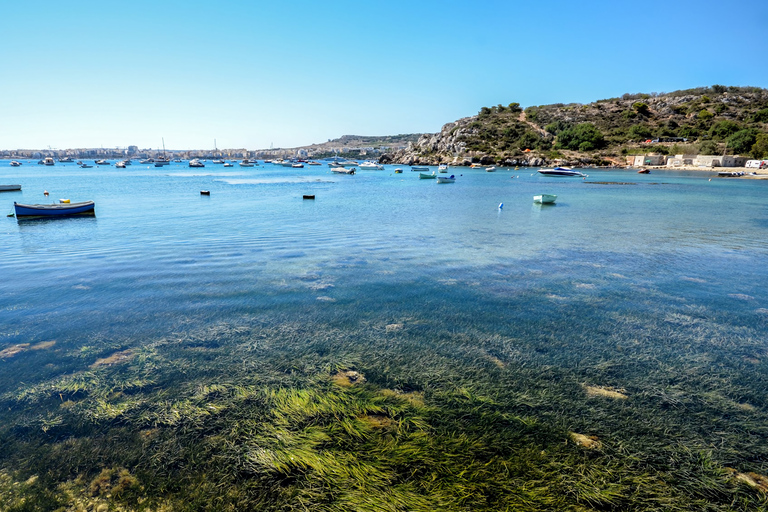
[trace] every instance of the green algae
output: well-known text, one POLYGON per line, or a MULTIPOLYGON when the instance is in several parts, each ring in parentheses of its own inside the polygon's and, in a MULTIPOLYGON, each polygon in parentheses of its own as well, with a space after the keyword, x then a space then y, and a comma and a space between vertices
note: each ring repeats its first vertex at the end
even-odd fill
MULTIPOLYGON (((435 301, 428 315, 404 311, 395 304, 380 304, 374 315, 353 300, 330 313, 321 309, 248 317, 153 340, 117 339, 70 349, 65 355, 80 368, 0 393, 0 495, 6 511, 93 508, 105 504, 112 510, 588 510, 758 510, 768 508, 765 493, 733 475, 765 475, 768 467, 764 330, 760 324, 736 325, 724 314, 700 304, 654 309, 653 290, 631 308, 585 294, 544 307, 536 289, 511 298, 479 298, 476 308, 464 309, 435 301), (589 448, 573 441, 573 432, 600 442, 589 448)), ((32 353, 20 353, 5 364, 21 363, 32 353)))

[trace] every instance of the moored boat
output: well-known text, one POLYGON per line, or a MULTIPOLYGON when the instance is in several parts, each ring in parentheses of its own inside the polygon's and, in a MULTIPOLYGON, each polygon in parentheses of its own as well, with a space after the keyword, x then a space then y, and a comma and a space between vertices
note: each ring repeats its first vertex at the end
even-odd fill
POLYGON ((364 162, 359 165, 361 170, 384 170, 384 166, 373 162, 364 162))
POLYGON ((492 166, 487 168, 486 167, 486 172, 494 172, 496 171, 496 167, 492 166))
POLYGON ((69 203, 39 204, 21 204, 14 202, 15 215, 18 217, 57 217, 75 215, 94 215, 95 204, 94 201, 85 201, 87 202, 69 203))
POLYGON ((232 164, 228 162, 227 162, 225 163, 224 163, 223 167, 233 167, 233 164, 232 164))
POLYGON ((404 171, 400 168, 396 168, 394 171, 394 173, 401 173, 404 171))
POLYGON ((119 161, 121 162, 117 162, 115 165, 116 168, 125 168, 126 166, 125 162, 123 161, 119 161))
POLYGON ((642 168, 638 170, 637 173, 644 174, 650 174, 650 170, 645 168, 642 168))
POLYGON ((447 173, 448 169, 448 166, 445 164, 440 164, 438 167, 438 172, 441 173, 447 173))
POLYGON ((13 160, 10 163, 11 166, 16 167, 23 165, 20 162, 13 160))
POLYGON ((552 194, 541 194, 539 195, 535 195, 533 199, 534 203, 545 204, 554 204, 556 200, 557 196, 552 194))
POLYGON ((419 173, 419 178, 422 179, 435 179, 437 176, 433 173, 431 174, 419 173))
POLYGON ((304 167, 303 163, 296 163, 291 165, 292 168, 304 168, 304 167))
POLYGON ((15 191, 20 191, 22 187, 23 186, 19 185, 14 184, 12 185, 0 185, 0 192, 15 191))
POLYGON ((97 165, 109 165, 111 164, 107 161, 103 159, 98 159, 100 160, 96 160, 93 162, 97 165))
POLYGON ((445 177, 437 176, 435 181, 439 184, 450 183, 454 183, 455 181, 455 175, 451 175, 450 177, 445 177))
POLYGON ((335 168, 331 168, 331 172, 338 174, 348 174, 353 175, 356 173, 356 169, 354 167, 349 169, 347 169, 343 167, 339 167, 335 168))
POLYGON ((427 166, 411 166, 411 171, 423 172, 427 171, 428 172, 429 171, 429 167, 427 166))
POLYGON ((586 177, 586 175, 578 171, 565 167, 557 167, 553 169, 541 169, 537 171, 541 174, 551 176, 558 176, 567 177, 571 176, 578 177, 586 177))
POLYGON ((254 167, 254 164, 249 161, 248 159, 245 159, 238 164, 242 167, 254 167))
POLYGON ((198 159, 196 158, 191 160, 190 160, 188 166, 194 168, 201 168, 206 166, 198 159))

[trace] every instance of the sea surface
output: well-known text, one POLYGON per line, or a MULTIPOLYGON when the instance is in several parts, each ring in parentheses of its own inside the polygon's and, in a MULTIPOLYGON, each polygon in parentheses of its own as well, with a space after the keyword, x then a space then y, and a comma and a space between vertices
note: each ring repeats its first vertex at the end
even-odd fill
MULTIPOLYGON (((161 168, 135 164, 124 170, 104 166, 84 170, 71 163, 46 167, 27 162, 19 169, 0 161, 0 182, 23 184, 23 191, 1 193, 0 206, 9 214, 13 203, 95 200, 96 217, 47 220, 3 219, 0 233, 0 345, 38 340, 87 338, 94 331, 123 331, 158 335, 175 330, 178 316, 208 322, 243 312, 316 300, 319 295, 336 300, 402 287, 403 308, 423 310, 423 297, 414 297, 414 285, 422 281, 475 283, 483 293, 513 293, 517 289, 540 289, 546 302, 546 293, 565 288, 573 293, 612 294, 640 285, 699 300, 742 316, 768 305, 768 273, 763 265, 768 249, 768 181, 712 178, 712 173, 659 171, 643 176, 627 170, 589 169, 587 179, 543 177, 531 169, 488 171, 452 167, 457 183, 439 185, 408 170, 362 171, 353 176, 330 174, 328 166, 293 169, 267 164, 252 168, 226 168, 212 163, 197 169, 178 163, 161 168), (558 194, 554 206, 533 204, 532 196, 541 193, 558 194), (318 295, 317 280, 329 286, 318 295), (315 194, 316 200, 302 200, 303 194, 315 194)), ((450 302, 455 286, 441 286, 440 299, 450 302)), ((469 310, 474 304, 455 304, 469 310)))
MULTIPOLYGON (((227 168, 207 162, 205 168, 190 168, 183 162, 160 168, 135 163, 125 169, 96 166, 85 170, 72 163, 46 167, 25 161, 19 169, 0 161, 0 184, 22 184, 22 192, 0 192, 0 212, 11 213, 13 203, 95 200, 96 216, 48 220, 0 219, 0 349, 56 341, 55 349, 28 351, 0 358, 0 390, 15 392, 93 367, 95 358, 77 359, 70 354, 107 343, 117 351, 257 318, 265 326, 296 320, 356 333, 366 329, 384 334, 402 328, 423 346, 438 345, 450 338, 484 339, 486 354, 498 363, 557 370, 576 383, 626 390, 627 395, 669 396, 676 376, 691 370, 728 376, 722 388, 703 378, 683 392, 720 395, 759 414, 749 434, 731 433, 732 451, 720 462, 755 471, 766 470, 764 457, 752 458, 738 444, 756 432, 765 433, 766 384, 760 375, 768 366, 768 181, 718 178, 709 172, 652 171, 648 176, 622 169, 585 169, 586 179, 545 177, 532 168, 496 170, 450 168, 457 182, 440 185, 409 170, 396 175, 392 166, 351 176, 331 174, 328 166, 291 169, 265 163, 253 168, 227 168), (669 379, 661 390, 658 379, 644 388, 644 373, 651 362, 669 368, 669 379), (533 204, 534 194, 557 194, 555 205, 533 204)), ((388 379, 385 363, 356 359, 355 368, 383 386, 406 382, 388 379)), ((706 419, 692 437, 710 443, 706 419)), ((600 437, 622 436, 619 430, 606 429, 600 437)), ((475 364, 463 354, 455 364, 475 364)), ((588 428, 573 419, 568 428, 588 428)), ((354 336, 343 347, 354 352, 354 336)))

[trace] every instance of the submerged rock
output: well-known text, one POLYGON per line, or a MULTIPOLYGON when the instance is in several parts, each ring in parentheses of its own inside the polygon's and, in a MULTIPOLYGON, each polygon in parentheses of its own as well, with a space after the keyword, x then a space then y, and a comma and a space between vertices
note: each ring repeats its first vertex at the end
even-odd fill
POLYGON ((331 377, 332 381, 336 384, 343 387, 349 387, 360 384, 364 383, 366 379, 362 374, 356 371, 350 370, 345 371, 340 371, 331 377))
POLYGON ((737 482, 743 483, 754 489, 758 490, 765 493, 768 493, 768 477, 752 472, 742 473, 732 468, 725 468, 729 474, 729 478, 737 482))
POLYGON ((17 344, 7 348, 0 351, 0 359, 5 358, 9 358, 27 350, 31 345, 28 343, 21 344, 17 344))
POLYGON ((91 366, 91 368, 95 368, 101 366, 110 366, 116 364, 127 362, 134 358, 135 354, 132 349, 127 349, 129 350, 120 351, 113 354, 105 358, 101 358, 96 360, 91 366))
POLYGON ((616 388, 604 386, 592 386, 584 384, 583 386, 586 392, 589 397, 604 397, 616 399, 627 399, 628 397, 624 388, 616 388))
POLYGON ((569 434, 571 440, 576 444, 584 448, 592 450, 598 450, 602 449, 602 444, 597 436, 593 435, 587 436, 587 435, 571 432, 569 434))

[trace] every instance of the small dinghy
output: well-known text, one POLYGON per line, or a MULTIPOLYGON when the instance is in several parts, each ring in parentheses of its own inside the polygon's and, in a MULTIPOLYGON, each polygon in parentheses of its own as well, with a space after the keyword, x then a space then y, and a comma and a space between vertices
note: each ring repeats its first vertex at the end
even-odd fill
POLYGON ((73 203, 69 202, 65 203, 43 204, 35 204, 27 205, 14 202, 15 213, 17 217, 59 217, 75 215, 95 215, 95 205, 94 201, 87 201, 85 202, 73 203))
POLYGON ((541 204, 554 204, 558 196, 551 194, 540 194, 542 195, 537 195, 533 197, 534 203, 541 204))

